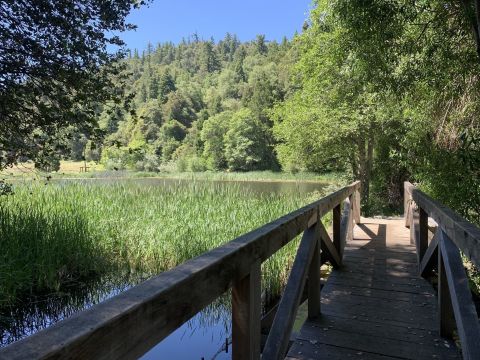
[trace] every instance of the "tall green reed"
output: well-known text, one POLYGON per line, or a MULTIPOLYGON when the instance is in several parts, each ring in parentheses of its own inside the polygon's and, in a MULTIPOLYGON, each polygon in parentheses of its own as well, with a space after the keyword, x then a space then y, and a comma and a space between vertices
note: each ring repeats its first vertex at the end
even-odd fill
MULTIPOLYGON (((84 278, 118 272, 133 273, 150 276, 169 269, 191 258, 216 247, 242 234, 277 218, 313 200, 311 196, 295 194, 258 194, 234 184, 200 183, 179 183, 175 186, 147 185, 132 181, 123 181, 114 183, 66 182, 43 184, 26 183, 14 186, 14 195, 0 197, 0 303, 10 303, 26 292, 53 291, 70 282, 80 281, 84 278)), ((288 245, 263 265, 264 285, 269 293, 278 293, 286 280, 297 249, 296 242, 288 245)))

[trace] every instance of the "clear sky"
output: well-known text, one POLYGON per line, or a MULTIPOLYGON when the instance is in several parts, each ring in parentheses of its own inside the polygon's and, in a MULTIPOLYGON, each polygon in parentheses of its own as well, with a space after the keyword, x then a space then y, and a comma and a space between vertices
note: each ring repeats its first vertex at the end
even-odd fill
POLYGON ((213 36, 216 41, 223 38, 226 33, 236 34, 241 41, 253 40, 257 34, 265 34, 267 40, 274 40, 281 41, 284 35, 291 39, 296 30, 300 32, 304 21, 308 16, 311 0, 154 0, 149 7, 144 6, 139 10, 133 10, 127 19, 131 23, 138 25, 137 30, 121 34, 121 38, 126 42, 128 48, 144 49, 149 41, 154 44, 160 42, 171 41, 176 43, 196 32, 200 38, 209 39, 213 36))

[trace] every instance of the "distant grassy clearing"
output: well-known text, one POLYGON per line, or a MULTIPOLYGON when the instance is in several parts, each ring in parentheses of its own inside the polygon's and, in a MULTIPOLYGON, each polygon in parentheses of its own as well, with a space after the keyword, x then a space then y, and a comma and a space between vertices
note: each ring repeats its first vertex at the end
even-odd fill
MULTIPOLYGON (((0 197, 0 303, 12 303, 23 293, 42 290, 56 290, 64 284, 85 278, 120 271, 152 275, 166 270, 291 211, 313 200, 312 196, 293 194, 255 194, 235 185, 226 186, 214 183, 192 183, 175 187, 148 186, 131 182, 119 182, 114 184, 82 183, 54 184, 24 184, 15 186, 14 195, 0 197)), ((264 265, 264 284, 270 292, 277 292, 285 281, 296 250, 296 244, 290 244, 264 265)))

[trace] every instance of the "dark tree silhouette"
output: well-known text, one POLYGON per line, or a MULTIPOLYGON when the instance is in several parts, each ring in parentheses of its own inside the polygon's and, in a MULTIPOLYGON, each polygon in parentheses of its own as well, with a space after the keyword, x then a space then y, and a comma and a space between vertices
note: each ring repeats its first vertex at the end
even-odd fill
POLYGON ((120 102, 123 96, 118 78, 121 68, 117 60, 125 55, 124 45, 117 34, 135 28, 124 19, 133 7, 137 7, 148 1, 126 0, 0 0, 0 169, 17 161, 22 157, 33 159, 55 153, 59 145, 58 137, 68 136, 66 129, 72 125, 85 131, 92 131, 95 127, 95 116, 98 103, 109 101, 120 102), (114 52, 106 47, 115 48, 114 52))

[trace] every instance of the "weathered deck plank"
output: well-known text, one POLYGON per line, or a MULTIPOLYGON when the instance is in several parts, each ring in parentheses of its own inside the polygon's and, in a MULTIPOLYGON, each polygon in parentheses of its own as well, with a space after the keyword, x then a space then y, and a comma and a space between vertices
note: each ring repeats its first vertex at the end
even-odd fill
POLYGON ((430 285, 418 275, 418 267, 415 246, 410 245, 409 230, 405 228, 403 220, 386 220, 364 219, 363 224, 355 228, 354 239, 347 244, 344 254, 343 267, 332 272, 321 294, 321 303, 322 314, 319 318, 306 320, 288 354, 287 359, 456 359, 460 359, 461 355, 453 342, 447 341, 439 336, 437 318, 437 303, 434 291, 430 285))

